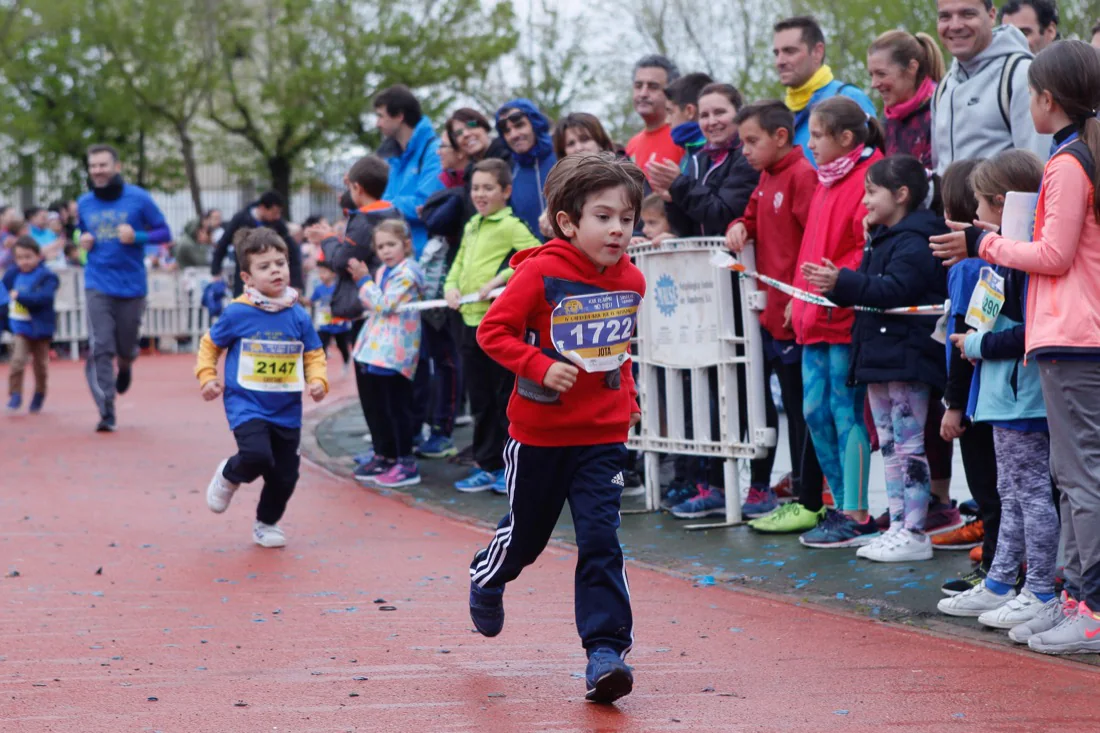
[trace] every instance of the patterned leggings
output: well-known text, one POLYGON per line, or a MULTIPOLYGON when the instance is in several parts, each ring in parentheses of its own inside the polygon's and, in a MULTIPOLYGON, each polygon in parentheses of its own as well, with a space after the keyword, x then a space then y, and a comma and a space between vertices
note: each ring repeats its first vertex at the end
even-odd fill
POLYGON ((997 460, 997 487, 1001 500, 1001 522, 995 556, 988 577, 1007 584, 1015 584, 1021 562, 1027 561, 1026 588, 1037 594, 1053 594, 1060 525, 1053 502, 1049 468, 1049 435, 1044 432, 1022 432, 994 426, 993 435, 997 460))
POLYGON ((803 410, 805 420, 819 464, 833 494, 837 507, 846 511, 867 510, 868 475, 870 459, 870 443, 863 417, 863 406, 866 390, 864 386, 847 387, 851 345, 812 344, 804 346, 802 366, 804 399, 803 410))
POLYGON ((924 437, 930 394, 928 385, 911 382, 887 382, 868 385, 868 396, 885 466, 885 479, 892 525, 902 521, 905 528, 914 531, 923 531, 930 497, 930 472, 925 450, 924 437))

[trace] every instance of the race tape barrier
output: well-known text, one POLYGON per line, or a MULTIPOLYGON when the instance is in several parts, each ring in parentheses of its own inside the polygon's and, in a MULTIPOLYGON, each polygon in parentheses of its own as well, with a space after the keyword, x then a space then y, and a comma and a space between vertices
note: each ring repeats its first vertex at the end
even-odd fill
MULTIPOLYGON (((748 269, 729 254, 721 251, 712 254, 711 262, 716 268, 727 269, 739 273, 741 277, 754 279, 799 300, 824 307, 835 308, 843 308, 819 294, 812 293, 748 269)), ((946 312, 945 304, 932 304, 883 309, 866 306, 853 306, 853 310, 894 315, 916 315, 925 316, 942 315, 946 312)))
MULTIPOLYGON (((422 301, 407 303, 398 307, 398 312, 416 312, 441 308, 449 308, 448 302, 444 299, 435 299, 437 300, 422 301)), ((475 293, 464 296, 459 300, 460 304, 469 304, 485 300, 486 301, 494 299, 500 296, 504 291, 504 287, 500 287, 490 292, 487 298, 481 298, 479 294, 475 293)))

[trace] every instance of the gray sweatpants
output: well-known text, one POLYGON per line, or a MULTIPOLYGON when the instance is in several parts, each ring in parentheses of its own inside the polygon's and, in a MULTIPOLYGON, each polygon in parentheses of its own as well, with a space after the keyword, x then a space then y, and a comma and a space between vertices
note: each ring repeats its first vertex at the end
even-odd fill
POLYGON ((89 354, 85 370, 88 383, 102 418, 114 418, 114 404, 116 392, 116 375, 114 362, 117 356, 119 367, 128 367, 137 357, 139 350, 139 335, 146 298, 118 298, 93 290, 86 290, 85 297, 88 319, 89 341, 89 354))
POLYGON ((993 434, 997 463, 997 489, 1001 503, 1001 521, 995 556, 988 574, 991 579, 1014 586, 1022 560, 1027 562, 1026 586, 1032 593, 1052 595, 1059 540, 1059 518, 1054 506, 1050 478, 1050 437, 1044 432, 1023 432, 994 426, 993 434))
POLYGON ((1064 545, 1066 588, 1076 599, 1086 601, 1090 608, 1100 608, 1100 361, 1041 361, 1040 378, 1048 415, 1052 478, 1062 493, 1061 533, 1064 545))

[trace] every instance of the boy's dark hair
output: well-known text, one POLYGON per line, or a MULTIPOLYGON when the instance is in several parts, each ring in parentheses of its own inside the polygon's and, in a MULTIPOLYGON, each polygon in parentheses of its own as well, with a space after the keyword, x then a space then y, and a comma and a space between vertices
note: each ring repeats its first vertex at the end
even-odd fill
POLYGON ((699 94, 699 98, 712 94, 720 94, 725 97, 733 107, 735 112, 740 109, 743 104, 743 99, 739 90, 732 85, 724 83, 711 83, 702 88, 699 94))
POLYGON ((680 72, 675 63, 665 56, 660 54, 650 54, 639 59, 635 64, 632 74, 632 79, 636 74, 637 70, 644 68, 660 68, 665 70, 667 78, 666 84, 674 81, 680 77, 680 72))
POLYGON ((44 211, 43 207, 39 206, 30 206, 24 210, 24 219, 29 221, 36 216, 40 212, 44 211))
POLYGON ((373 105, 374 109, 385 108, 388 115, 393 116, 402 115, 404 123, 411 127, 416 127, 423 115, 420 103, 407 86, 399 84, 390 87, 378 94, 374 99, 373 105))
POLYGON ((325 269, 330 271, 335 272, 335 267, 332 262, 327 260, 323 260, 316 263, 319 269, 325 269))
POLYGON ((303 221, 301 225, 303 229, 313 226, 321 222, 324 217, 318 214, 312 214, 303 221))
POLYGON ((358 184, 368 195, 377 200, 381 200, 388 184, 390 167, 388 163, 377 155, 367 155, 356 161, 349 170, 347 176, 349 183, 358 184))
POLYGON ((114 162, 118 162, 120 159, 117 149, 110 145, 101 143, 99 144, 94 144, 88 147, 86 153, 86 158, 89 158, 93 155, 100 153, 109 153, 114 162))
POLYGON ((787 130, 789 143, 793 142, 794 136, 794 115, 784 102, 768 99, 753 103, 740 109, 735 119, 736 123, 740 125, 751 119, 755 119, 758 125, 770 135, 774 136, 779 129, 787 130))
POLYGON ((1031 7, 1034 11, 1039 24, 1039 31, 1043 32, 1053 24, 1059 23, 1058 8, 1053 0, 1007 0, 1000 8, 998 14, 998 22, 1003 23, 1004 15, 1013 15, 1019 12, 1025 6, 1031 7))
POLYGON ((907 213, 914 211, 923 203, 929 191, 930 185, 928 173, 921 162, 914 156, 899 154, 878 161, 869 168, 866 175, 866 182, 895 193, 904 187, 908 190, 909 197, 906 203, 907 213))
POLYGON ((458 148, 458 144, 453 131, 453 123, 458 122, 466 126, 472 123, 488 132, 492 132, 492 126, 487 118, 480 112, 471 108, 459 108, 452 113, 445 123, 447 137, 451 143, 452 147, 458 148))
POLYGON ((665 203, 660 194, 652 193, 644 198, 640 207, 640 212, 642 212, 654 209, 660 209, 663 216, 665 213, 665 203))
POLYGON ((557 212, 564 211, 574 224, 579 222, 585 202, 595 193, 620 186, 626 189, 628 200, 634 210, 635 221, 639 217, 643 198, 645 177, 640 168, 628 160, 621 159, 612 153, 595 154, 570 156, 561 160, 552 168, 545 185, 545 195, 549 220, 556 236, 563 239, 567 238, 556 219, 557 212))
MULTIPOLYGON (((773 27, 774 33, 792 29, 797 29, 801 31, 801 39, 810 51, 818 44, 825 45, 825 37, 820 26, 814 17, 805 15, 787 18, 779 21, 773 27)), ((993 0, 984 0, 989 4, 993 0)))
POLYGON ((270 209, 274 207, 278 207, 282 210, 286 210, 286 203, 284 198, 278 191, 270 190, 262 194, 258 202, 260 206, 270 209))
POLYGON ((340 195, 339 204, 342 210, 352 211, 357 208, 353 199, 351 196, 350 191, 346 190, 340 195))
POLYGON ((955 161, 948 166, 941 179, 941 190, 945 217, 955 221, 968 223, 977 219, 977 210, 978 202, 974 191, 970 184, 970 177, 973 172, 982 161, 978 159, 965 159, 955 161))
POLYGON ((666 99, 682 109, 690 104, 697 106, 701 90, 714 81, 710 76, 701 72, 694 72, 681 77, 669 84, 665 90, 666 99))
POLYGON ((16 239, 12 246, 13 254, 15 249, 23 249, 32 251, 37 255, 41 256, 41 248, 37 241, 32 237, 28 235, 23 235, 16 239))
POLYGON ((241 231, 246 231, 238 245, 238 237, 234 236, 234 245, 239 266, 242 272, 250 272, 250 260, 251 256, 274 250, 285 256, 289 256, 288 248, 281 236, 268 227, 260 227, 241 231))
POLYGON ((502 160, 494 158, 489 158, 478 162, 474 165, 471 177, 473 173, 482 172, 489 173, 493 175, 502 189, 511 186, 513 181, 512 172, 510 166, 502 160))

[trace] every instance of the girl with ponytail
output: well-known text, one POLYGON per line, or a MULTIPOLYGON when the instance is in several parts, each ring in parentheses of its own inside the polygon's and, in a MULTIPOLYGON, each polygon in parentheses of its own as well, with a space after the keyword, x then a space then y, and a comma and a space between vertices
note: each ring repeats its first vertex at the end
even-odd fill
POLYGON ((967 253, 1028 274, 1025 307, 1025 358, 1037 360, 1050 437, 1050 471, 1061 493, 1061 538, 1065 545, 1065 595, 1051 600, 1033 620, 1013 631, 1013 639, 1025 640, 1033 650, 1055 654, 1100 652, 1100 281, 1100 203, 1095 195, 1100 179, 1100 124, 1095 117, 1100 106, 1100 56, 1090 45, 1076 40, 1056 42, 1037 55, 1028 71, 1031 116, 1037 133, 1054 135, 1055 151, 1045 167, 1035 216, 1033 241, 1016 241, 996 233, 980 222, 974 227, 953 223, 954 233, 931 239, 937 255, 951 263, 967 253))
POLYGON ((867 65, 872 81, 872 88, 880 94, 885 106, 884 121, 885 155, 906 154, 915 157, 928 168, 932 168, 931 139, 931 108, 936 86, 945 74, 945 63, 938 45, 932 37, 924 33, 913 34, 900 30, 891 30, 880 35, 869 47, 867 65))

